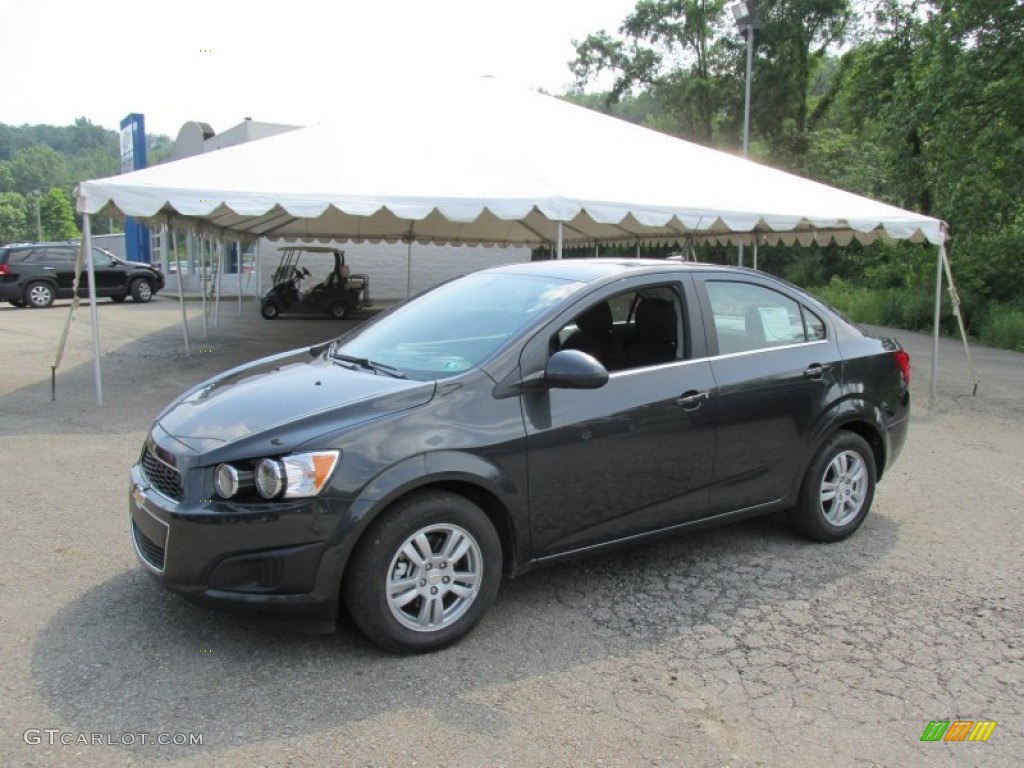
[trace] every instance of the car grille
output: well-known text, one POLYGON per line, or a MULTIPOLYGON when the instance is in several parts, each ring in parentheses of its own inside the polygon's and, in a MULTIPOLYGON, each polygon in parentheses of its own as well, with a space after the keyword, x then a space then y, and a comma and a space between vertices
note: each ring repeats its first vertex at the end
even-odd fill
POLYGON ((147 445, 143 453, 141 464, 143 474, 156 490, 165 496, 175 501, 181 501, 183 497, 183 491, 179 472, 166 464, 151 453, 147 445))
POLYGON ((139 529, 134 520, 132 520, 132 534, 138 552, 143 559, 150 565, 156 569, 162 571, 164 567, 165 557, 165 550, 150 539, 139 529))

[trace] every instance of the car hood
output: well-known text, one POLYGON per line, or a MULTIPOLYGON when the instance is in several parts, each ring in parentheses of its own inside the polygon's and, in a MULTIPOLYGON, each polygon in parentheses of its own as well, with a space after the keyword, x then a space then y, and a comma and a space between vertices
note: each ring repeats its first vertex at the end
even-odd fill
POLYGON ((354 370, 336 363, 323 356, 309 360, 309 349, 267 358, 236 368, 200 384, 172 403, 157 419, 157 425, 181 443, 200 454, 231 452, 283 453, 319 435, 424 404, 432 399, 436 383, 393 378, 362 369, 354 370))

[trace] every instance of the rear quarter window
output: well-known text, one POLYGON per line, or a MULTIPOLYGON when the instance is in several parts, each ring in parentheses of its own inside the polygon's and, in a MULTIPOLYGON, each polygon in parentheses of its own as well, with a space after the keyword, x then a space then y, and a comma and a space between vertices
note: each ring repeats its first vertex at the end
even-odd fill
POLYGON ((711 309, 714 330, 720 354, 727 354, 751 351, 824 339, 826 335, 825 325, 818 316, 796 301, 777 291, 750 282, 724 281, 706 281, 705 288, 711 309))

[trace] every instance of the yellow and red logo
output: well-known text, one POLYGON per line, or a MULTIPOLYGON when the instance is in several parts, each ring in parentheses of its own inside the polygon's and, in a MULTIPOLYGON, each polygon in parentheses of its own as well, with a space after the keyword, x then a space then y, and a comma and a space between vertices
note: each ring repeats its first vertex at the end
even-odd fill
POLYGON ((919 741, 945 741, 949 742, 956 741, 978 741, 983 742, 988 740, 997 724, 997 721, 978 721, 958 720, 950 721, 930 721, 919 741))

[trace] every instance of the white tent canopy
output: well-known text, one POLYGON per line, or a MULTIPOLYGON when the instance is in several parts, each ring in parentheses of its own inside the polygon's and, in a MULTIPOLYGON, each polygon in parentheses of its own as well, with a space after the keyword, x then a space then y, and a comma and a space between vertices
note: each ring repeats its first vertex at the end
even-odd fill
POLYGON ((126 216, 224 239, 346 240, 490 245, 567 245, 716 242, 800 245, 901 240, 938 245, 940 256, 937 290, 935 356, 945 227, 940 220, 903 210, 597 113, 543 94, 509 88, 487 77, 452 88, 406 86, 361 99, 349 93, 339 97, 352 107, 343 118, 124 175, 81 183, 77 209, 82 213, 126 216))
POLYGON ((762 243, 870 242, 880 237, 938 244, 944 239, 941 222, 637 126, 542 94, 508 88, 487 78, 449 90, 417 90, 413 96, 354 102, 351 113, 342 119, 116 177, 81 184, 79 212, 112 212, 161 223, 172 217, 213 233, 224 230, 246 237, 370 240, 538 246, 555 242, 560 221, 565 245, 672 242, 692 238, 740 241, 756 230, 762 243))

